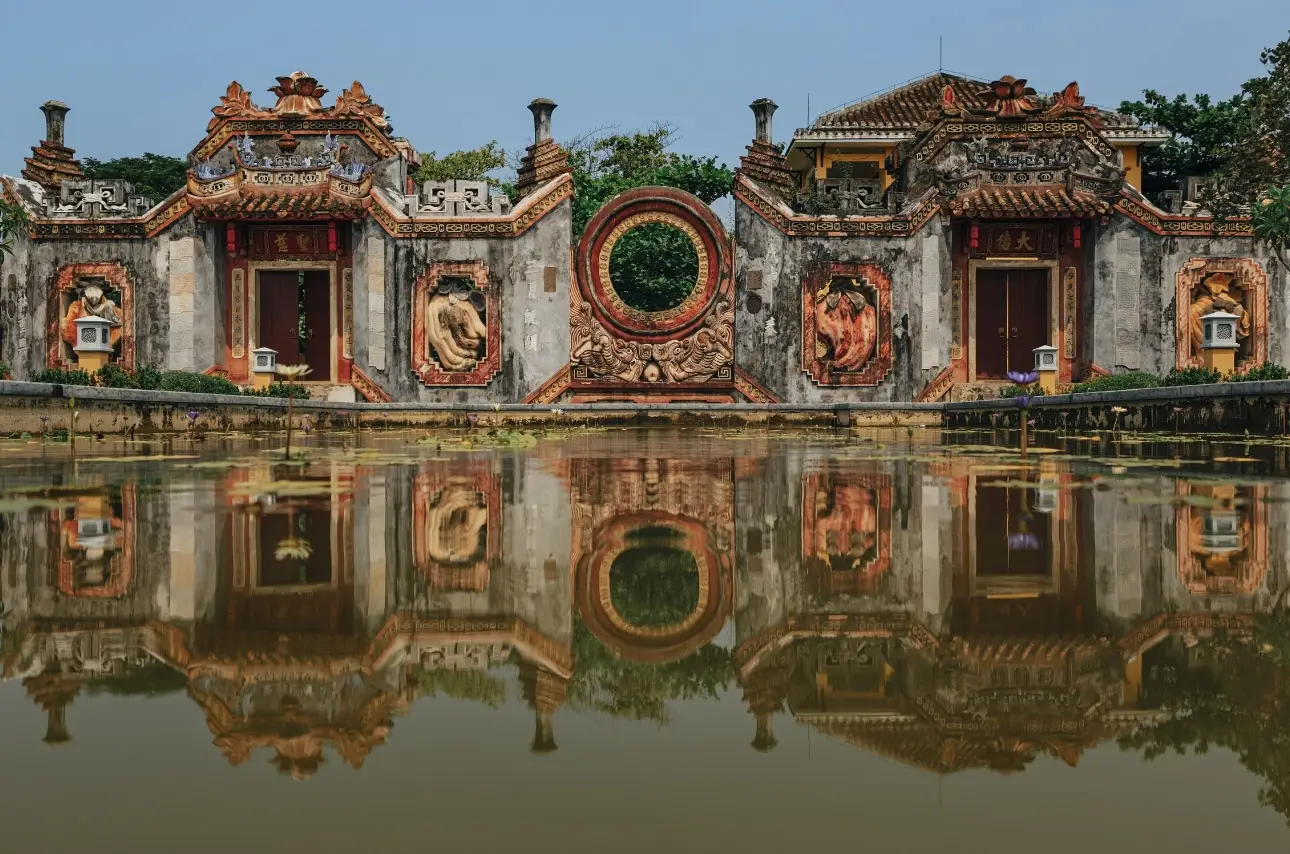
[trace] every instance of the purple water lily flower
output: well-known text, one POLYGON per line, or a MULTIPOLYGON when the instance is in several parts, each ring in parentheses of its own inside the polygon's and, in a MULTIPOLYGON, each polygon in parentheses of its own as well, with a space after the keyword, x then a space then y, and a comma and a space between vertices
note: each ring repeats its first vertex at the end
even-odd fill
POLYGON ((1013 371, 1008 371, 1007 376, 1014 384, 1022 386, 1028 386, 1038 381, 1038 373, 1034 371, 1025 372, 1013 371))
POLYGON ((1040 546, 1038 539, 1034 534, 1028 533, 1016 533, 1008 536, 1008 547, 1010 551, 1029 551, 1038 550, 1040 546))
POLYGON ((189 420, 191 426, 200 416, 200 412, 196 410, 189 410, 186 414, 189 420))
POLYGON ((49 416, 47 415, 42 415, 40 416, 39 416, 42 423, 43 424, 49 420, 49 416))

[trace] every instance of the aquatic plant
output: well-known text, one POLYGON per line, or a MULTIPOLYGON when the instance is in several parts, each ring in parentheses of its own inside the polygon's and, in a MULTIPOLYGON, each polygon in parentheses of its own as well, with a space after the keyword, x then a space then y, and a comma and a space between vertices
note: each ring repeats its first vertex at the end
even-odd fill
POLYGON ((308 364, 280 365, 276 366, 276 373, 284 379, 288 387, 287 399, 288 403, 285 458, 289 461, 291 454, 292 425, 294 396, 291 392, 295 382, 300 380, 309 375, 313 370, 307 365, 308 364))

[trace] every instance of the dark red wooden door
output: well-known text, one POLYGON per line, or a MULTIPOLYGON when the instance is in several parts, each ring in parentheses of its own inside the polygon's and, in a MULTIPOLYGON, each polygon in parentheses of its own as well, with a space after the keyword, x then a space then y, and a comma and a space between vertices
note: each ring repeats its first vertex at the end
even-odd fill
POLYGON ((327 381, 331 375, 331 335, 330 280, 327 271, 305 271, 303 308, 306 339, 303 358, 312 370, 309 379, 315 381, 327 381))
POLYGON ((1046 269, 1008 271, 1009 325, 1009 371, 1031 371, 1034 365, 1034 348, 1049 344, 1050 328, 1048 275, 1046 269))
POLYGON ((277 351, 277 364, 288 365, 299 363, 301 354, 299 346, 298 327, 299 312, 298 275, 295 271, 263 271, 259 274, 258 297, 259 329, 259 346, 268 347, 277 351))
POLYGON ((978 270, 976 278, 976 371, 978 378, 1004 378, 1007 371, 1009 335, 1008 318, 1008 272, 1003 270, 978 270))

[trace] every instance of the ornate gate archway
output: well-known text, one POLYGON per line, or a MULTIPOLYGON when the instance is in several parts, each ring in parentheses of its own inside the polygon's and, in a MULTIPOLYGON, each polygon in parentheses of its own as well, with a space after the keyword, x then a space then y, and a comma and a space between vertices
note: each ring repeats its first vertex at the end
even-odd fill
POLYGON ((732 267, 732 244, 719 219, 707 205, 690 193, 667 187, 644 187, 627 191, 606 203, 587 225, 576 252, 577 287, 570 290, 571 352, 571 390, 581 397, 635 397, 660 398, 728 397, 734 388, 734 309, 732 267), (697 269, 692 286, 646 304, 627 290, 623 268, 613 261, 615 252, 636 229, 664 226, 681 233, 696 255, 697 269))

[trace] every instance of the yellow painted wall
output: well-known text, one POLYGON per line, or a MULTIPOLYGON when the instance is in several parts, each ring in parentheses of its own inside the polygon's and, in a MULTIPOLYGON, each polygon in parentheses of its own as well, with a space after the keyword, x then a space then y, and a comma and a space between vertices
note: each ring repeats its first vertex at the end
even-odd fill
POLYGON ((853 162, 871 162, 877 165, 884 192, 894 181, 894 176, 888 174, 884 168, 886 158, 894 152, 894 147, 889 147, 868 151, 834 152, 825 151, 822 158, 823 164, 817 164, 815 172, 817 180, 825 180, 828 171, 834 163, 853 162))
POLYGON ((1122 165, 1126 172, 1125 179, 1128 184, 1140 191, 1142 186, 1142 172, 1140 154, 1140 149, 1138 145, 1125 145, 1116 147, 1121 152, 1123 160, 1122 165))

